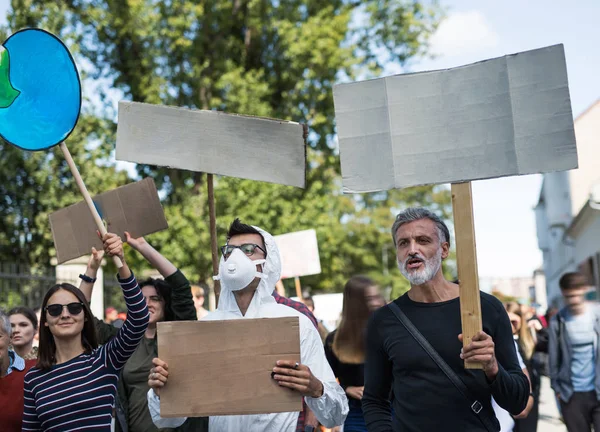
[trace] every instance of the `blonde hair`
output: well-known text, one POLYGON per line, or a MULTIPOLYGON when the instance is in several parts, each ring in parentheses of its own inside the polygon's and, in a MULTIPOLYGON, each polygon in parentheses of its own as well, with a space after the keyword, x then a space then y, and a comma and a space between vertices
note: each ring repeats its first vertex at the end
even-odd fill
POLYGON ((191 287, 191 291, 193 296, 197 296, 201 293, 204 297, 205 296, 204 289, 200 286, 196 285, 192 285, 191 287))
POLYGON ((513 302, 508 304, 507 305, 507 312, 512 313, 520 317, 521 321, 521 325, 518 331, 518 340, 517 342, 521 350, 525 360, 530 360, 533 355, 535 348, 535 342, 533 336, 532 331, 529 327, 527 321, 527 317, 522 313, 521 308, 519 304, 513 302))

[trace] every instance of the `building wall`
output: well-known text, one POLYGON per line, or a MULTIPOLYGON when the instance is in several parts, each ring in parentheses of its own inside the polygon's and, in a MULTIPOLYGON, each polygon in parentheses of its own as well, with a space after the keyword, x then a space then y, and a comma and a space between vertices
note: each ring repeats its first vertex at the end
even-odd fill
MULTIPOLYGON (((591 267, 598 267, 597 253, 600 248, 600 219, 594 222, 588 221, 574 234, 568 237, 567 232, 576 217, 585 207, 595 186, 600 183, 600 99, 575 120, 575 133, 577 141, 579 168, 571 171, 545 174, 538 204, 535 209, 538 245, 543 255, 543 270, 545 274, 548 304, 558 305, 562 302, 558 282, 562 274, 585 267, 590 267, 589 260, 590 256, 595 260, 591 267)), ((590 219, 599 219, 594 213, 590 219)), ((583 224, 580 220, 576 224, 583 224)))
POLYGON ((600 181, 600 100, 578 117, 575 123, 575 131, 578 155, 579 169, 569 171, 571 189, 572 211, 572 215, 577 215, 589 198, 590 193, 592 186, 600 181))

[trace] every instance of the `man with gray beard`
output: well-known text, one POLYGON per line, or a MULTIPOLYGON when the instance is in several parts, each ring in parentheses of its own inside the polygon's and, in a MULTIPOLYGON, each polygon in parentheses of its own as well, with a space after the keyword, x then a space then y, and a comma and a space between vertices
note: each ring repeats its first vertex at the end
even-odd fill
POLYGON ((373 313, 368 326, 363 401, 363 410, 368 432, 445 431, 481 431, 500 430, 491 405, 492 395, 500 406, 514 415, 521 413, 526 406, 529 395, 529 382, 519 366, 508 316, 501 302, 492 296, 481 292, 481 302, 483 329, 463 351, 458 285, 445 279, 442 270, 442 261, 449 256, 450 236, 447 226, 437 215, 424 208, 409 208, 397 216, 392 228, 392 236, 396 250, 399 269, 411 284, 410 291, 393 301, 463 382, 471 394, 481 404, 476 406, 461 393, 397 318, 389 305, 373 313), (465 370, 464 360, 483 363, 483 370, 465 370), (489 420, 487 427, 480 418, 485 414, 489 420), (390 391, 393 413, 390 417, 390 391))

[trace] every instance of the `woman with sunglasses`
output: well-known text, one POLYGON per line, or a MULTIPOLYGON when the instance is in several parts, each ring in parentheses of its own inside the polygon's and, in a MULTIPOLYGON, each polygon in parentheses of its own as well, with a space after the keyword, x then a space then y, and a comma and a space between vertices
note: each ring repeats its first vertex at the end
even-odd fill
POLYGON ((119 278, 127 308, 127 320, 114 338, 106 344, 98 347, 93 317, 87 301, 81 291, 72 285, 64 283, 53 286, 44 297, 40 325, 39 355, 37 365, 25 376, 24 399, 23 431, 79 431, 83 430, 110 431, 118 374, 139 344, 148 325, 148 309, 136 280, 124 260, 121 239, 114 234, 106 234, 103 238, 105 252, 110 256, 118 256, 124 264, 119 271, 119 278))
MULTIPOLYGON (((147 400, 148 385, 147 378, 152 367, 152 359, 158 356, 156 333, 157 323, 163 321, 196 320, 196 312, 191 294, 190 283, 183 273, 148 243, 143 237, 133 238, 129 233, 125 232, 127 243, 144 257, 148 263, 162 275, 164 280, 151 278, 139 283, 150 314, 148 327, 140 343, 131 357, 120 372, 117 387, 117 398, 115 404, 115 432, 154 432, 158 430, 153 423, 149 412, 147 400)), ((87 299, 91 299, 95 278, 103 257, 102 251, 93 250, 85 274, 81 276, 82 282, 79 287, 87 299)), ((114 326, 94 318, 99 344, 106 344, 119 332, 114 326)), ((190 431, 201 432, 207 430, 207 419, 199 418, 190 419, 176 431, 190 431)))

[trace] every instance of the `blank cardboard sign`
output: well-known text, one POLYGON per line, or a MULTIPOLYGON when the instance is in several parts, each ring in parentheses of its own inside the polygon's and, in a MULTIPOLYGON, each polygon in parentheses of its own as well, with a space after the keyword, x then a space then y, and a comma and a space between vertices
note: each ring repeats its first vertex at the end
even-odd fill
POLYGON ((316 231, 313 229, 283 234, 274 237, 280 253, 282 265, 281 279, 319 274, 321 271, 320 261, 316 231))
POLYGON ((243 178, 300 187, 305 187, 306 146, 304 139, 304 126, 294 122, 208 111, 121 101, 119 105, 116 153, 116 159, 133 162, 243 178))
MULTIPOLYGON (((93 197, 94 202, 102 219, 107 222, 107 229, 125 239, 124 231, 128 231, 135 238, 151 234, 168 228, 168 226, 153 178, 146 179, 120 187, 93 197)), ((96 233, 97 228, 86 202, 82 201, 51 214, 49 218, 59 265, 64 262, 90 253, 93 246, 100 251, 103 247, 96 233)))
POLYGON ((369 192, 427 184, 450 183, 505 176, 547 172, 577 168, 577 154, 563 45, 556 45, 450 69, 401 75, 334 86, 334 97, 344 192, 369 192))
POLYGON ((169 365, 169 381, 161 391, 161 417, 193 417, 223 415, 242 415, 302 411, 302 399, 299 393, 279 386, 270 376, 277 360, 300 361, 299 323, 298 317, 245 319, 217 321, 158 322, 158 356, 169 365))

